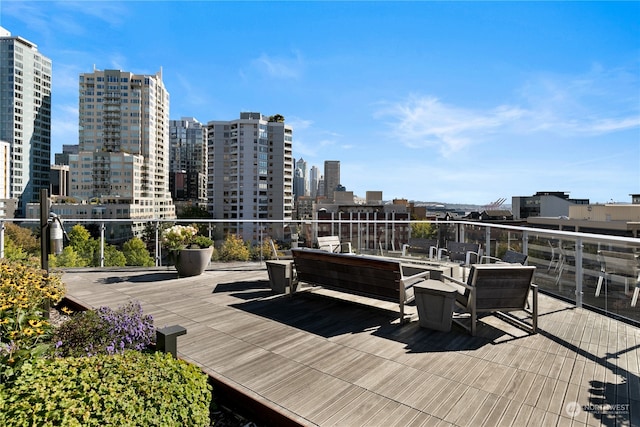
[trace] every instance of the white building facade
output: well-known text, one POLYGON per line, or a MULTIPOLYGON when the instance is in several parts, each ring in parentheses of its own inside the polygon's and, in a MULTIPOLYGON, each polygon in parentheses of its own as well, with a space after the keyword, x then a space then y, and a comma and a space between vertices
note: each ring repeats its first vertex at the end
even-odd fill
POLYGON ((49 182, 51 134, 51 101, 52 61, 38 51, 37 45, 20 37, 12 37, 9 31, 0 27, 0 140, 9 143, 11 177, 9 187, 9 198, 17 201, 16 217, 25 217, 27 203, 39 202, 41 189, 48 189, 49 182))
POLYGON ((108 224, 107 238, 111 241, 123 241, 141 233, 144 223, 134 221, 138 219, 175 219, 175 209, 169 191, 169 95, 164 86, 161 71, 154 75, 140 75, 118 70, 95 70, 91 73, 82 73, 79 78, 79 145, 78 154, 69 154, 70 172, 69 195, 78 201, 78 205, 51 206, 57 214, 96 219, 132 219, 131 224, 113 223, 108 224))
POLYGON ((250 242, 257 242, 261 240, 262 235, 270 235, 280 239, 285 238, 290 232, 286 226, 286 222, 291 220, 293 207, 293 185, 294 161, 292 156, 293 130, 291 126, 285 124, 282 116, 265 116, 256 112, 242 112, 238 120, 208 122, 208 209, 215 219, 230 219, 223 230, 216 230, 216 238, 223 238, 229 234, 235 234, 250 242), (250 221, 255 220, 278 220, 277 224, 269 223, 262 226, 250 221))

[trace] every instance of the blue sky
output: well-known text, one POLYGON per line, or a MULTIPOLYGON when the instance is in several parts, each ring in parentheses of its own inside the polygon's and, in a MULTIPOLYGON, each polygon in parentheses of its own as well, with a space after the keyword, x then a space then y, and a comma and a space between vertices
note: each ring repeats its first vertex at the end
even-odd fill
POLYGON ((37 44, 40 51, 53 60, 52 153, 61 151, 62 144, 77 143, 78 74, 98 69, 117 69, 153 75, 161 69, 171 100, 171 118, 194 117, 201 121, 238 119, 241 111, 258 111, 267 115, 282 114, 294 128, 294 156, 322 169, 324 160, 341 160, 341 184, 361 197, 368 190, 383 191, 383 197, 454 203, 486 204, 503 197, 530 195, 538 191, 565 191, 575 198, 588 198, 594 203, 631 201, 629 194, 640 192, 640 2, 245 2, 183 1, 97 2, 1 0, 0 26, 37 44))

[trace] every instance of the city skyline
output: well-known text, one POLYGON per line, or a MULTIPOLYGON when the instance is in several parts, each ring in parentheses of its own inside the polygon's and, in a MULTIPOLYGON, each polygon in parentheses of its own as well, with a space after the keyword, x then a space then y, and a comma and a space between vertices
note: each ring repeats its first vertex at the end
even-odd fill
POLYGON ((202 122, 235 119, 240 112, 260 111, 266 114, 282 114, 294 130, 293 156, 321 169, 325 160, 340 160, 342 185, 362 198, 367 191, 382 191, 385 199, 404 198, 411 200, 485 204, 502 197, 525 196, 541 191, 565 191, 573 198, 589 198, 593 203, 630 202, 629 194, 640 192, 640 31, 637 24, 640 13, 639 3, 591 2, 492 3, 426 2, 34 2, 4 1, 0 7, 0 26, 38 46, 38 50, 53 61, 51 154, 61 152, 63 144, 78 144, 78 75, 94 70, 118 69, 151 75, 161 68, 171 100, 170 118, 193 117, 202 122))

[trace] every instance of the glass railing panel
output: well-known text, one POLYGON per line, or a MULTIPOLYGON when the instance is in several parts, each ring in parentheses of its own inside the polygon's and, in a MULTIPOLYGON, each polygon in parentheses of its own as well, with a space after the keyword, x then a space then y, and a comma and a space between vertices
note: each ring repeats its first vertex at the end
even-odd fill
POLYGON ((528 254, 527 264, 536 266, 535 282, 541 290, 576 303, 576 269, 575 260, 576 240, 566 236, 559 238, 551 235, 531 233, 527 242, 528 254))
POLYGON ((640 249, 640 244, 609 242, 598 240, 589 240, 585 239, 583 247, 583 293, 582 297, 584 305, 599 309, 622 317, 640 320, 640 263, 639 259, 640 249))
POLYGON ((522 253, 526 253, 526 246, 524 242, 524 232, 520 230, 516 230, 493 227, 486 227, 486 233, 485 242, 482 243, 484 257, 492 257, 490 258, 485 258, 484 262, 489 262, 503 259, 507 251, 512 251, 522 253))
MULTIPOLYGON (((279 221, 207 220, 165 220, 140 221, 136 229, 140 233, 157 265, 167 265, 166 249, 160 243, 161 230, 172 224, 196 224, 203 234, 212 238, 219 248, 229 234, 240 234, 248 237, 252 245, 262 244, 268 239, 272 239, 279 249, 286 250, 296 246, 313 247, 318 236, 338 235, 343 242, 350 242, 356 253, 392 256, 400 256, 404 244, 418 232, 424 233, 426 223, 431 237, 443 248, 450 242, 458 241, 481 244, 484 254, 500 259, 508 249, 528 254, 527 264, 536 266, 535 282, 543 292, 572 302, 577 305, 601 310, 612 315, 640 322, 639 261, 640 243, 638 239, 493 224, 455 221, 421 221, 397 220, 390 218, 348 219, 279 221)), ((64 218, 64 223, 67 233, 74 224, 81 224, 94 231, 99 230, 98 237, 103 248, 106 242, 118 246, 128 239, 121 230, 131 225, 131 220, 96 220, 64 218)), ((19 223, 34 229, 38 227, 38 220, 24 220, 19 223)), ((4 235, 0 229, 0 252, 4 235)))

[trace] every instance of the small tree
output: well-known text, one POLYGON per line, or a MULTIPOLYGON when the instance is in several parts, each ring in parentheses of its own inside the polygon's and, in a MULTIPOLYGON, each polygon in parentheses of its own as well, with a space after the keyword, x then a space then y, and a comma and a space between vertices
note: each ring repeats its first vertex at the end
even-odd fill
POLYGON ((70 243, 70 245, 83 261, 86 266, 95 266, 99 265, 99 246, 100 244, 98 240, 92 238, 88 230, 83 226, 78 224, 72 227, 68 234, 70 243))
POLYGON ((411 236, 415 238, 419 238, 432 239, 437 237, 437 230, 433 227, 431 223, 425 223, 422 222, 418 223, 414 223, 410 226, 412 227, 411 236))
POLYGON ((83 267, 87 265, 85 260, 70 246, 67 246, 63 248, 63 252, 58 255, 49 254, 49 265, 51 268, 62 267, 83 267))
POLYGON ((26 228, 21 227, 13 223, 5 223, 5 236, 15 244, 15 246, 20 248, 29 255, 38 255, 40 250, 40 245, 38 240, 31 230, 26 228))
POLYGON ((29 254, 20 246, 19 246, 10 238, 5 239, 5 258, 11 260, 21 261, 25 261, 29 258, 29 254))
POLYGON ((151 256, 144 242, 140 238, 134 237, 123 244, 123 253, 126 259, 126 265, 131 266, 145 266, 147 267, 155 265, 154 259, 151 256))
MULTIPOLYGON (((113 245, 105 244, 104 251, 104 267, 125 266, 126 264, 126 260, 125 255, 114 246, 113 245)), ((95 266, 99 265, 99 259, 95 266)), ((99 258, 99 250, 97 253, 99 258)))

